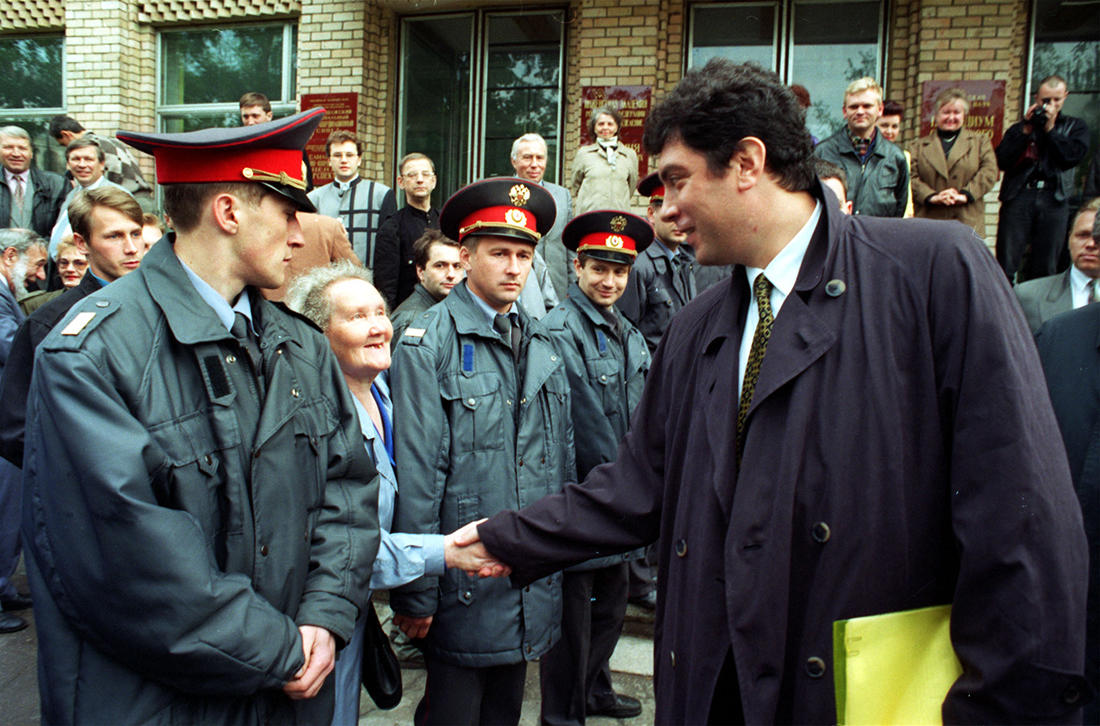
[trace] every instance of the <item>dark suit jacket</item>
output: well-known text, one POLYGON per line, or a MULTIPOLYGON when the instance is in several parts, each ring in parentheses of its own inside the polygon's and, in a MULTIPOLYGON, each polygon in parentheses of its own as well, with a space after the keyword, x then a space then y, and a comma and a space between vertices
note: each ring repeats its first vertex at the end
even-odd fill
POLYGON ((996 261, 969 229, 954 223, 847 216, 829 207, 810 242, 796 282, 776 319, 752 399, 741 462, 734 455, 739 350, 751 293, 742 267, 688 304, 673 321, 660 346, 616 461, 594 469, 586 479, 521 510, 499 514, 477 528, 488 549, 512 566, 515 585, 593 555, 659 542, 658 602, 654 649, 657 724, 705 724, 715 689, 738 687, 719 676, 727 653, 733 651, 746 723, 832 723, 836 718, 832 665, 834 620, 952 602, 952 641, 964 669, 942 706, 945 723, 1068 722, 1080 719, 1087 557, 1080 512, 1059 437, 1032 340, 996 261))
MULTIPOLYGON (((32 213, 32 228, 38 234, 48 240, 59 213, 62 203, 71 189, 61 175, 31 167, 30 175, 34 190, 32 213)), ((9 187, 3 183, 3 176, 0 174, 0 227, 10 227, 12 196, 9 187)))
POLYGON ((22 468, 27 397, 31 381, 35 350, 48 334, 65 316, 73 305, 85 297, 101 288, 100 281, 88 270, 78 285, 40 307, 27 318, 16 332, 0 389, 0 455, 18 467, 22 468))
MULTIPOLYGON (((1100 305, 1090 305, 1053 318, 1041 327, 1036 339, 1053 406, 1061 431, 1075 487, 1081 504, 1090 553, 1089 595, 1086 647, 1086 675, 1094 690, 1100 690, 1100 305)), ((1100 722, 1100 709, 1095 701, 1086 708, 1085 723, 1094 724, 1100 722)))
POLYGON ((1064 272, 1023 282, 1015 286, 1014 290, 1032 333, 1036 332, 1044 322, 1057 315, 1074 309, 1070 282, 1071 268, 1064 272))

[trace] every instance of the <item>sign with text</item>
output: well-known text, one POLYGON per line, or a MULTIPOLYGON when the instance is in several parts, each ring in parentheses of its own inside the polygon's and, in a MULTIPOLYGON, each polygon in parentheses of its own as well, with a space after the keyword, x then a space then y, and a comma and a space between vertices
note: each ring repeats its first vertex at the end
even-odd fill
POLYGON ((1006 83, 1002 80, 982 80, 960 81, 936 80, 923 82, 922 86, 920 120, 920 133, 922 137, 933 131, 935 113, 934 102, 939 93, 950 88, 960 88, 966 93, 970 108, 965 121, 965 128, 971 131, 989 136, 994 149, 1000 142, 1004 128, 1005 90, 1006 83))
POLYGON ((622 117, 622 123, 618 133, 619 140, 637 153, 639 161, 639 180, 648 174, 648 156, 642 151, 642 137, 646 118, 651 107, 653 89, 649 86, 586 86, 581 88, 582 94, 581 141, 582 145, 594 143, 595 139, 588 132, 589 120, 594 112, 601 107, 608 106, 618 111, 622 117))
POLYGON ((325 143, 329 135, 336 130, 346 130, 356 134, 358 107, 358 93, 302 94, 301 111, 322 106, 326 110, 325 115, 307 144, 306 148, 313 176, 314 185, 318 186, 331 182, 333 177, 325 151, 325 143))

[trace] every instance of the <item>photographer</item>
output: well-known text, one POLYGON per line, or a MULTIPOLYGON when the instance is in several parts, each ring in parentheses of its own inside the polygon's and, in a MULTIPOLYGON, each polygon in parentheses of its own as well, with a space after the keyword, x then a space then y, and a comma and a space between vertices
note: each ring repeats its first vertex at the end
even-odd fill
POLYGON ((1067 82, 1056 74, 1043 80, 1039 86, 1035 102, 1027 109, 1023 119, 1009 128, 995 151, 999 168, 1005 172, 999 197, 1001 204, 996 247, 997 259, 1009 280, 1018 282, 1054 274, 1068 222, 1069 212, 1067 200, 1073 188, 1073 170, 1087 153, 1089 141, 1088 129, 1084 121, 1060 113, 1068 93, 1067 82), (1022 259, 1030 242, 1030 249, 1026 261, 1022 259))

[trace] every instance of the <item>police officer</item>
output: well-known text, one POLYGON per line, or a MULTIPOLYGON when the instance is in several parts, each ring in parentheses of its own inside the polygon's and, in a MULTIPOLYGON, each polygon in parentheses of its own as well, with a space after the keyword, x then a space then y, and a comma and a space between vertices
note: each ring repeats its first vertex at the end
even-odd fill
MULTIPOLYGON (((654 232, 645 219, 631 214, 612 211, 593 211, 574 218, 563 230, 564 247, 577 254, 573 262, 577 280, 570 285, 567 299, 542 321, 565 360, 571 391, 571 414, 574 427, 578 478, 584 478, 593 467, 615 459, 618 444, 627 431, 630 416, 641 395, 651 358, 643 335, 614 306, 625 290, 633 261, 651 244, 654 232)), ((625 718, 640 715, 641 705, 635 698, 613 692, 608 662, 622 629, 628 594, 627 555, 607 555, 578 565, 564 572, 562 638, 540 661, 542 724, 583 724, 587 714, 625 718)))
POLYGON ((257 288, 282 286, 293 247, 303 244, 295 212, 311 210, 301 172, 301 150, 324 114, 317 109, 267 124, 175 134, 118 133, 124 142, 155 155, 158 180, 175 231, 146 254, 140 268, 81 300, 39 346, 28 399, 23 534, 39 632, 39 683, 44 721, 51 723, 328 723, 332 712, 331 672, 336 650, 350 638, 378 546, 377 475, 364 449, 352 400, 325 338, 309 323, 262 299, 257 288))
POLYGON ((672 317, 696 295, 695 269, 697 265, 692 248, 685 244, 686 234, 678 231, 673 224, 664 221, 659 217, 664 196, 664 187, 654 172, 637 184, 639 193, 650 198, 646 214, 655 231, 654 243, 639 255, 632 269, 626 289, 617 305, 620 311, 639 328, 645 337, 651 353, 655 350, 672 317))
MULTIPOLYGON (((471 521, 537 500, 575 479, 573 430, 569 415, 569 383, 562 358, 547 333, 516 304, 531 267, 536 243, 552 226, 556 212, 552 196, 537 183, 516 178, 494 178, 466 186, 447 201, 439 218, 443 235, 458 241, 467 276, 444 300, 412 320, 396 347, 392 368, 397 476, 401 486, 395 513, 394 532, 449 532, 471 521)), ((520 718, 527 661, 540 658, 560 635, 560 572, 516 590, 505 580, 479 580, 455 569, 440 577, 426 577, 391 593, 396 622, 411 637, 424 637, 427 685, 416 713, 416 724, 516 724, 520 718)))

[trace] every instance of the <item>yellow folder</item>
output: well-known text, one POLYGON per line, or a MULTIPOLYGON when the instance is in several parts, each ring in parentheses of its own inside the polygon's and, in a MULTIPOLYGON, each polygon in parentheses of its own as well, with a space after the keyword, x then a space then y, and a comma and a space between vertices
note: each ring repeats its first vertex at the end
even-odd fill
POLYGON ((906 611, 835 621, 833 627, 835 684, 838 723, 842 725, 942 724, 942 704, 949 689, 963 671, 950 642, 950 604, 906 611))

